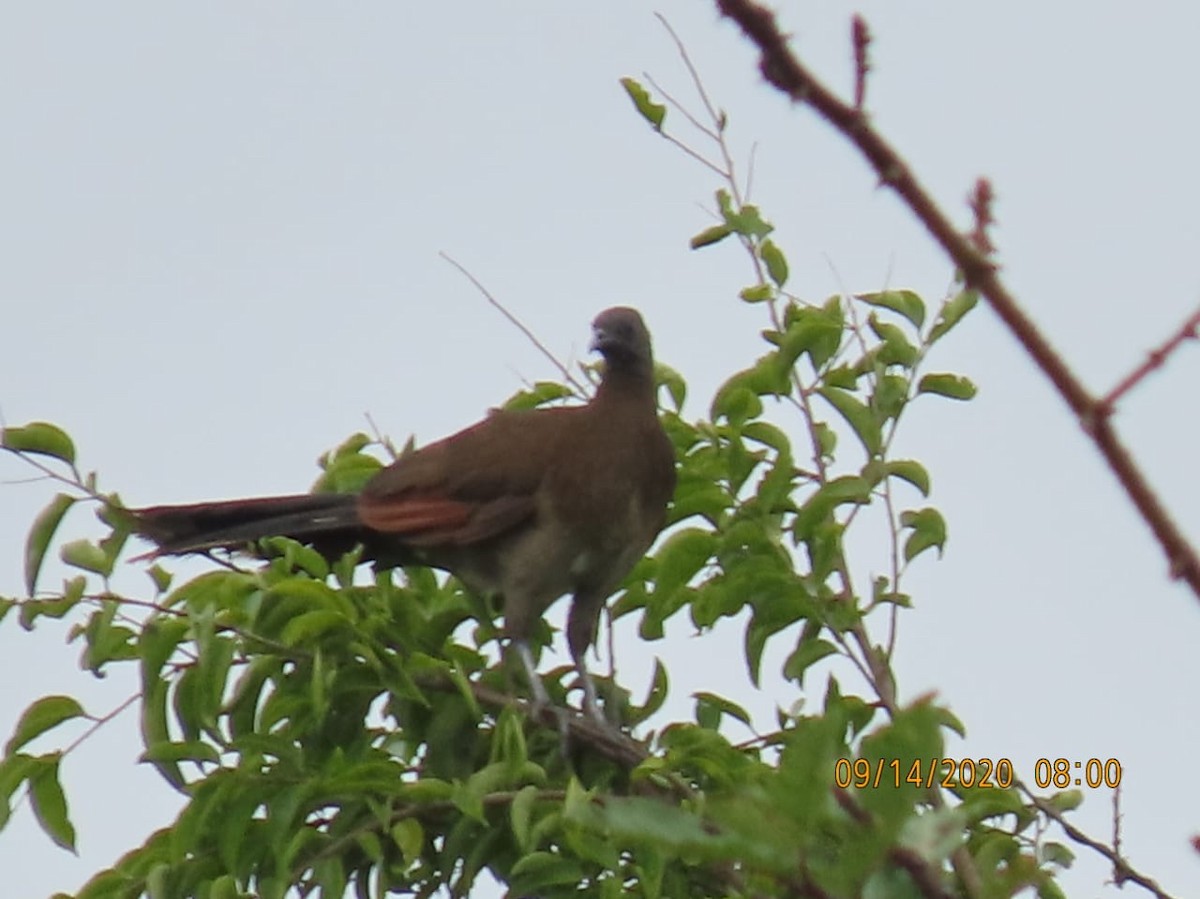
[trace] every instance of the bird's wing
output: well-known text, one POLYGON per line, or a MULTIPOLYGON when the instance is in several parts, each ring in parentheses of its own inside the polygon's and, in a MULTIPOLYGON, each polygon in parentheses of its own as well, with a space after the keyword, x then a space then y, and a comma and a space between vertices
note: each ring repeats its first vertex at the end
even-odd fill
POLYGON ((558 408, 537 410, 497 410, 472 427, 406 455, 373 477, 358 499, 358 515, 363 524, 376 531, 401 537, 408 545, 419 547, 467 545, 495 537, 532 519, 538 506, 538 495, 546 483, 546 472, 553 466, 562 436, 570 431, 580 409, 558 408))

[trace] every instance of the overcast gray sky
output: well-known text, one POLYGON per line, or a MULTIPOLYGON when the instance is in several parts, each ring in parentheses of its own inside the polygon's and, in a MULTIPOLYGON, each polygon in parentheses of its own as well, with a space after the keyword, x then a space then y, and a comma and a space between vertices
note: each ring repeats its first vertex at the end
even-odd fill
MULTIPOLYGON (((0 407, 8 424, 53 420, 77 438, 83 464, 134 505, 299 490, 312 483, 316 456, 373 417, 394 438, 428 441, 472 422, 526 379, 554 377, 554 370, 437 253, 452 253, 562 356, 583 357, 593 314, 616 303, 641 307, 655 334, 657 355, 690 380, 689 416, 705 415, 714 386, 759 353, 763 310, 735 300, 750 274, 734 247, 689 252, 717 183, 634 117, 617 79, 647 71, 680 98, 692 94, 671 42, 645 5, 625 0, 588 4, 83 3, 9 4, 0 16, 0 310, 0 407)), ((1027 778, 1037 757, 1119 758, 1125 770, 1123 845, 1130 859, 1180 896, 1195 893, 1200 867, 1187 839, 1200 830, 1198 790, 1186 771, 1200 736, 1192 690, 1199 680, 1197 599, 1167 579, 1161 554, 1070 416, 990 312, 982 309, 940 350, 932 366, 969 374, 981 388, 974 404, 929 403, 906 425, 902 452, 926 461, 951 532, 944 560, 923 559, 908 582, 917 607, 903 617, 898 667, 904 697, 936 689, 969 728, 955 755, 1009 757, 1027 778)), ((1200 8, 1180 3, 827 2, 781 4, 799 51, 831 83, 849 88, 848 16, 863 11, 877 36, 868 103, 877 123, 965 226, 965 197, 979 174, 994 180, 1002 271, 1031 313, 1095 390, 1107 389, 1200 302, 1196 89, 1200 8)), ((840 138, 760 84, 750 46, 704 2, 657 3, 688 45, 713 97, 728 113, 740 162, 758 142, 754 190, 791 261, 791 289, 816 302, 835 292, 908 286, 934 300, 947 288, 951 266, 840 138)), ((0 838, 6 895, 36 897, 74 888, 176 814, 175 796, 138 765, 137 717, 126 713, 65 760, 64 774, 81 848, 78 860, 51 846, 25 806, 0 838)), ((1194 389, 1200 352, 1189 346, 1123 404, 1117 422, 1188 534, 1200 540, 1194 389)), ((797 698, 782 686, 755 696, 746 684, 738 624, 697 638, 680 618, 663 643, 640 644, 631 621, 617 630, 621 676, 638 693, 657 654, 671 662, 680 715, 692 689, 728 691, 762 713, 797 698), (713 658, 729 661, 715 683, 713 658)), ((0 739, 38 695, 70 692, 102 714, 135 689, 131 678, 91 679, 52 622, 27 635, 10 619, 0 630, 0 739)), ((0 462, 0 594, 20 594, 24 533, 54 489, 8 458, 0 462)), ((1117 896, 1104 865, 1085 852, 1064 882, 1073 897, 1117 896)), ((1110 796, 1091 792, 1076 820, 1100 839, 1110 839, 1110 796)), ((864 554, 863 577, 884 567, 864 554)))

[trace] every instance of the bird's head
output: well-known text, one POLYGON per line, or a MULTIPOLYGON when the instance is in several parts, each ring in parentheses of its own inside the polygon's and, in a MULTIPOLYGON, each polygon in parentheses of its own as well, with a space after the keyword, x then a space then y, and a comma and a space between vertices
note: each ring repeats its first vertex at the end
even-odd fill
POLYGON ((610 367, 627 368, 643 365, 652 365, 652 352, 650 335, 639 312, 631 307, 614 307, 601 312, 593 322, 593 338, 590 348, 603 356, 610 367))

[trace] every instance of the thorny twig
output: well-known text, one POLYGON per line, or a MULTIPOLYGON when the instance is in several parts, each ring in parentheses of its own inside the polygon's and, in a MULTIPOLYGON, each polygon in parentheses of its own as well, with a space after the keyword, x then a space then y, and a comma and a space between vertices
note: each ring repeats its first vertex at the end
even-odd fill
POLYGON ((865 19, 861 15, 857 14, 852 17, 852 40, 854 52, 855 72, 854 104, 856 109, 862 110, 865 103, 867 77, 871 67, 868 51, 871 40, 871 35, 865 19))
POLYGON ((1125 377, 1107 394, 1098 401, 1098 414, 1108 416, 1114 412, 1117 402, 1134 387, 1143 381, 1149 374, 1163 365, 1167 359, 1183 342, 1200 338, 1200 309, 1197 309, 1172 336, 1159 347, 1151 351, 1144 362, 1125 377))
POLYGON ((1058 824, 1072 841, 1089 848, 1108 859, 1112 863, 1114 871, 1114 881, 1119 884, 1126 882, 1133 882, 1147 890, 1160 899, 1174 899, 1154 879, 1137 871, 1122 857, 1115 847, 1110 847, 1086 834, 1073 824, 1056 808, 1048 801, 1034 794, 1024 783, 1017 781, 1016 785, 1044 815, 1058 824))
POLYGON ((715 0, 720 12, 735 21, 761 52, 760 70, 768 82, 796 102, 809 105, 854 144, 874 168, 882 184, 896 192, 956 264, 966 284, 979 291, 1009 328, 1070 407, 1155 536, 1167 559, 1170 576, 1185 581, 1200 599, 1200 556, 1179 528, 1116 433, 1104 402, 1095 398, 1016 301, 987 253, 977 247, 970 234, 959 231, 896 151, 871 124, 862 110, 840 99, 798 60, 770 10, 750 0, 715 0))

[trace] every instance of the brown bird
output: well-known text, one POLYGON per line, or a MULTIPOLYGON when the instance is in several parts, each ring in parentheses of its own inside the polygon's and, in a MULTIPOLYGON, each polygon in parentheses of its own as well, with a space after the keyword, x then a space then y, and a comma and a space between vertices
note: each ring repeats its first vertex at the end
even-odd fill
POLYGON ((569 649, 584 688, 584 709, 599 719, 595 688, 586 668, 585 654, 594 641, 603 604, 652 543, 663 526, 676 479, 674 451, 658 419, 651 339, 639 312, 621 306, 603 311, 594 321, 592 348, 606 360, 596 396, 582 406, 526 410, 494 410, 479 423, 402 457, 373 476, 359 495, 313 494, 134 509, 138 531, 159 545, 161 555, 243 548, 266 536, 288 536, 334 557, 360 543, 366 558, 385 566, 417 563, 448 570, 477 594, 501 598, 506 628, 529 677, 537 703, 548 703, 527 643, 533 627, 560 595, 573 594, 567 627, 569 649))

